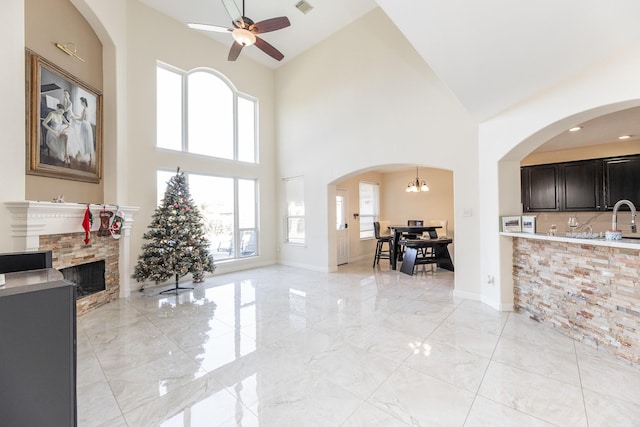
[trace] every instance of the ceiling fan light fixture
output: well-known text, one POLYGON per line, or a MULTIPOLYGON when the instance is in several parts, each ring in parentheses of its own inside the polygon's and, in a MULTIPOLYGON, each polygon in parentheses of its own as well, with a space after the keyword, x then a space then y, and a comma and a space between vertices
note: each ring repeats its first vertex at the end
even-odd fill
POLYGON ((256 42, 256 36, 250 31, 243 28, 236 28, 232 31, 232 35, 235 41, 243 46, 250 46, 256 42))

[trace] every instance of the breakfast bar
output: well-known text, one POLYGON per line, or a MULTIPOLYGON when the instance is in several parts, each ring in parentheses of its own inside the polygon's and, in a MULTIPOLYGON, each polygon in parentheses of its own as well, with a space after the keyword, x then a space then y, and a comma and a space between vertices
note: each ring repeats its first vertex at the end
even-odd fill
POLYGON ((556 329, 576 340, 601 348, 635 363, 640 363, 640 240, 624 238, 616 240, 572 238, 563 236, 548 236, 543 234, 511 233, 502 232, 502 236, 513 238, 513 265, 514 309, 528 312, 531 318, 556 329))

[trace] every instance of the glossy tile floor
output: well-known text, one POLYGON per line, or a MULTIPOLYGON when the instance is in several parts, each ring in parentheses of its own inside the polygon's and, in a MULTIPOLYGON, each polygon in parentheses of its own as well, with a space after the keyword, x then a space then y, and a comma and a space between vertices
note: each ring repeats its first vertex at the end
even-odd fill
POLYGON ((135 294, 82 316, 78 323, 78 414, 80 426, 492 426, 640 426, 640 369, 556 333, 518 313, 499 313, 480 303, 452 297, 453 273, 420 271, 414 277, 390 270, 387 265, 372 269, 368 260, 340 267, 339 272, 328 274, 288 267, 276 266, 212 277, 192 291, 158 296, 157 290, 135 294))

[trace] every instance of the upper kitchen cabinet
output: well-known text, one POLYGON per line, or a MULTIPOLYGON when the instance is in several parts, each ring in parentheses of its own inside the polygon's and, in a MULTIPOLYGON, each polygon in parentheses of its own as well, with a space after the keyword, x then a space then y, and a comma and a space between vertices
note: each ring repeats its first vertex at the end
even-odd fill
POLYGON ((583 161, 560 164, 562 189, 561 205, 561 209, 567 211, 592 211, 601 209, 602 181, 602 164, 601 160, 591 160, 587 161, 583 161))
MULTIPOLYGON (((626 199, 631 201, 636 207, 640 207, 640 155, 604 159, 604 193, 605 209, 613 209, 614 204, 619 200, 626 199)), ((623 206, 621 209, 625 210, 627 207, 623 206)))
POLYGON ((524 212, 561 211, 592 211, 601 209, 602 179, 602 160, 589 160, 572 162, 522 167, 522 196, 523 208, 524 212))
POLYGON ((523 167, 521 170, 523 211, 527 212, 538 211, 556 211, 560 210, 559 184, 559 172, 556 164, 523 167))

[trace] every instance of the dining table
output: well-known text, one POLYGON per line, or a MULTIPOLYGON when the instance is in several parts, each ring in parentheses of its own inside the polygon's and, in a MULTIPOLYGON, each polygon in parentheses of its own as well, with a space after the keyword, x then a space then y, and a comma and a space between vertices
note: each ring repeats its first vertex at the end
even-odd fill
POLYGON ((420 226, 398 225, 391 225, 389 228, 392 236, 391 255, 391 266, 392 270, 396 270, 398 261, 401 260, 400 241, 403 234, 409 234, 419 236, 421 238, 410 239, 412 246, 425 247, 432 247, 435 253, 438 266, 454 272, 454 268, 450 254, 447 247, 453 240, 449 238, 438 238, 436 230, 443 227, 439 226, 420 226), (422 238, 423 233, 428 233, 429 238, 422 238))

